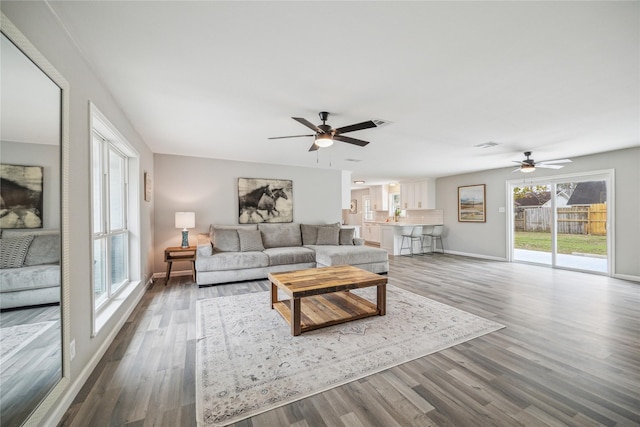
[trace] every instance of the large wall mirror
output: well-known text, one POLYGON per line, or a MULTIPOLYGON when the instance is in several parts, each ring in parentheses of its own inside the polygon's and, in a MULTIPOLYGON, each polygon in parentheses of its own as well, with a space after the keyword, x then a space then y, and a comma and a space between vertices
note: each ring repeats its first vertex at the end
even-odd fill
POLYGON ((69 383, 69 283, 67 226, 68 222, 68 83, 2 13, 0 57, 1 98, 0 145, 0 247, 1 251, 0 286, 0 426, 40 425, 69 383))

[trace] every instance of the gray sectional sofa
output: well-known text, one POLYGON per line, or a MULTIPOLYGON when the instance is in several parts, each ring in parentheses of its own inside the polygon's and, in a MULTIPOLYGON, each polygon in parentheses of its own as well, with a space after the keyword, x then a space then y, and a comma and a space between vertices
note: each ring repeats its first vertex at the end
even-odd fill
POLYGON ((61 281, 60 268, 60 234, 58 230, 46 231, 2 230, 0 241, 0 309, 6 309, 58 303, 60 302, 60 285, 61 281))
POLYGON ((364 240, 353 238, 354 229, 342 229, 339 223, 323 225, 300 224, 296 223, 272 224, 233 225, 211 225, 209 234, 199 234, 196 261, 196 281, 199 286, 267 278, 269 273, 328 266, 349 264, 374 273, 382 274, 388 272, 388 254, 386 250, 364 246, 364 240))

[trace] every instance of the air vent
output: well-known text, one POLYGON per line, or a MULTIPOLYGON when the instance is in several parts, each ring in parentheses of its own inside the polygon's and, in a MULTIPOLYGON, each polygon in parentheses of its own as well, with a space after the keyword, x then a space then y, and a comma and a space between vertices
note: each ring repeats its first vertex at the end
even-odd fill
POLYGON ((372 120, 376 125, 376 127, 380 127, 388 125, 392 123, 392 122, 386 120, 380 119, 374 119, 372 120))
POLYGON ((490 141, 491 142, 488 142, 476 145, 473 147, 482 148, 490 148, 499 145, 498 143, 490 141))

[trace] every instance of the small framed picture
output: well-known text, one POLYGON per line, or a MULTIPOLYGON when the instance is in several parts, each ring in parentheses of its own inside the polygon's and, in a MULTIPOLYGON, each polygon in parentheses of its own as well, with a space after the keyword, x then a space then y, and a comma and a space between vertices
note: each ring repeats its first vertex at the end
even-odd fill
POLYGON ((357 201, 356 199, 352 199, 350 203, 349 213, 354 214, 358 213, 357 212, 357 201))
POLYGON ((458 187, 458 222, 486 222, 486 216, 485 199, 486 191, 484 183, 479 185, 462 186, 458 187))
POLYGON ((153 187, 151 174, 145 171, 144 176, 144 200, 148 202, 152 201, 151 200, 152 192, 153 187))

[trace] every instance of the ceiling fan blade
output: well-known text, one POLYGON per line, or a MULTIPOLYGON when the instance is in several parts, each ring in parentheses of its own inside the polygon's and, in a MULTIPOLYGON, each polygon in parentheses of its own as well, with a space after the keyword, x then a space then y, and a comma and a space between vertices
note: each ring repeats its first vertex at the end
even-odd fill
POLYGON ((267 138, 269 139, 278 139, 293 138, 302 137, 306 137, 315 136, 312 134, 310 135, 298 135, 290 136, 272 137, 267 138))
POLYGON ((554 165, 540 164, 536 164, 535 167, 538 168, 556 169, 560 169, 564 167, 565 166, 559 165, 554 165))
POLYGON ((512 171, 513 173, 518 172, 522 169, 518 167, 519 168, 517 168, 512 171))
POLYGON ((291 118, 295 120, 307 127, 319 133, 324 133, 324 131, 317 126, 307 120, 303 118, 295 117, 291 118))
POLYGON ((345 136, 339 135, 334 135, 333 139, 336 140, 356 145, 363 147, 370 143, 367 141, 357 139, 345 136))
POLYGON ((359 123, 350 125, 335 129, 335 133, 337 134, 341 134, 365 129, 377 127, 377 125, 372 121, 367 121, 359 123))
POLYGON ((542 161, 537 163, 537 165, 546 164, 556 164, 569 163, 573 162, 569 159, 558 159, 556 160, 542 161))
POLYGON ((314 142, 308 151, 311 152, 316 151, 321 147, 319 146, 314 142))

